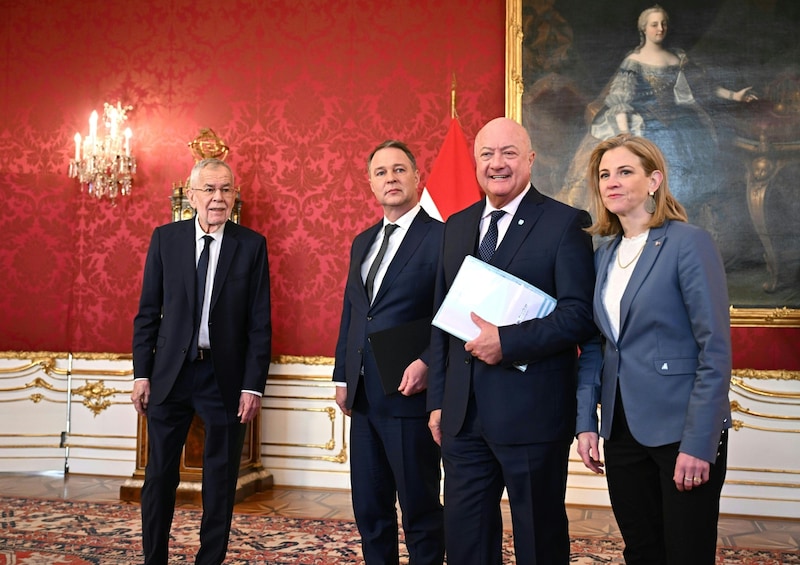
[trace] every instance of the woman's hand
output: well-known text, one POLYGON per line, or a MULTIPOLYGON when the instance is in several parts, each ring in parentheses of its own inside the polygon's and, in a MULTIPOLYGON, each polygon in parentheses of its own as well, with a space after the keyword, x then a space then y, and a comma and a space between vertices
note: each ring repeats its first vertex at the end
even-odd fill
POLYGON ((582 432, 577 435, 578 442, 577 451, 586 467, 597 474, 603 474, 604 463, 600 460, 599 445, 599 437, 597 433, 593 432, 582 432))
POLYGON ((686 492, 698 487, 708 482, 710 473, 710 463, 703 460, 684 453, 679 453, 676 462, 673 478, 677 489, 682 492, 686 492))

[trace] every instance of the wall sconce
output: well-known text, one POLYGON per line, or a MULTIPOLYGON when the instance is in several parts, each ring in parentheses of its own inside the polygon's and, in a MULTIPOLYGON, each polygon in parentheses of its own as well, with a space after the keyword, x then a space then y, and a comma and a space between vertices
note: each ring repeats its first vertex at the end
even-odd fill
POLYGON ((123 107, 119 101, 116 106, 104 102, 103 122, 106 132, 101 137, 97 132, 98 118, 98 111, 93 111, 89 119, 89 134, 83 140, 78 132, 75 136, 75 157, 69 161, 69 178, 78 178, 82 191, 85 185, 87 193, 97 198, 108 197, 113 206, 118 195, 127 196, 131 193, 132 177, 136 172, 136 160, 131 154, 131 143, 132 132, 129 127, 122 130, 122 125, 127 119, 127 112, 133 109, 131 105, 123 107))
MULTIPOLYGON (((229 148, 221 138, 210 128, 202 128, 198 136, 187 144, 196 163, 207 158, 216 158, 224 161, 229 152, 229 148)), ((171 197, 173 221, 192 219, 196 212, 189 203, 187 192, 190 188, 190 181, 188 177, 185 182, 173 183, 171 197)), ((240 197, 240 187, 236 187, 236 200, 232 210, 230 219, 235 223, 240 224, 241 214, 242 201, 240 197)))

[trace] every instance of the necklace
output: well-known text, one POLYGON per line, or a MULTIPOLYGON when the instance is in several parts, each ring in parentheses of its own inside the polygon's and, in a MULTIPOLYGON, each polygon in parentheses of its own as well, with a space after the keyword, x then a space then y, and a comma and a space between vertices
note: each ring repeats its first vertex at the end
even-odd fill
POLYGON ((617 258, 616 256, 618 266, 622 269, 627 269, 638 259, 642 252, 646 244, 646 238, 645 240, 631 260, 623 265, 620 259, 622 245, 619 246, 617 250, 617 258))

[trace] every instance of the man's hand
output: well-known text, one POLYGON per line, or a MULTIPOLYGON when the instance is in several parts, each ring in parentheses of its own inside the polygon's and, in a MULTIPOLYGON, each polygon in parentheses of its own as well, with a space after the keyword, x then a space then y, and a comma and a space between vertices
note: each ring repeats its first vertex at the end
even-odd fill
POLYGON ((347 386, 335 386, 335 400, 341 411, 347 416, 351 416, 351 410, 346 407, 347 390, 347 386))
POLYGON ((237 414, 242 424, 252 421, 258 414, 261 408, 261 397, 255 394, 243 391, 240 395, 239 408, 237 414))
POLYGON ((432 434, 434 441, 441 447, 441 431, 440 427, 441 417, 441 409, 431 411, 429 418, 429 422, 428 426, 432 434))
POLYGON ((410 396, 425 390, 427 387, 427 380, 428 366, 422 360, 418 359, 410 364, 405 370, 400 384, 398 390, 403 396, 410 396))
POLYGON ((134 381, 133 390, 130 397, 137 412, 142 415, 146 414, 147 407, 149 403, 150 389, 150 383, 149 379, 139 379, 134 381))
POLYGON ((499 335, 498 327, 484 320, 473 312, 470 315, 473 322, 477 325, 480 330, 479 335, 474 339, 465 343, 465 350, 474 357, 490 365, 497 365, 502 359, 502 350, 499 335))
POLYGON ((600 474, 604 473, 603 469, 604 465, 600 458, 599 447, 599 437, 597 433, 593 432, 582 432, 577 435, 578 442, 577 451, 586 467, 595 473, 600 474))

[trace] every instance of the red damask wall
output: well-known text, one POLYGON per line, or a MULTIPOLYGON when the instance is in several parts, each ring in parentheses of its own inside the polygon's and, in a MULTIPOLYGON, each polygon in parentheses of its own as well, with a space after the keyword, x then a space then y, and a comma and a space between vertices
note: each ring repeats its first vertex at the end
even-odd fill
POLYGON ((294 0, 212 2, 207 0, 84 0, 80 2, 24 0, 4 5, 0 36, 0 179, 4 206, 3 227, 0 349, 129 353, 144 257, 153 227, 171 220, 169 198, 172 183, 186 178, 193 161, 186 144, 204 127, 212 127, 231 147, 230 157, 244 201, 242 223, 267 235, 271 264, 275 355, 333 355, 350 242, 355 234, 381 217, 365 179, 365 157, 373 146, 389 137, 405 140, 416 151, 424 181, 448 128, 451 74, 458 80, 458 108, 466 135, 471 138, 483 122, 504 112, 505 2, 402 0, 333 2, 294 0), (66 173, 76 131, 86 135, 90 111, 119 100, 134 107, 128 118, 134 133, 132 147, 140 165, 132 196, 113 207, 89 198, 66 173))
MULTIPOLYGON (((0 291, 0 350, 103 352, 128 353, 145 252, 153 227, 171 220, 169 199, 172 183, 185 180, 193 161, 186 144, 205 127, 212 127, 232 148, 228 161, 234 166, 244 203, 242 223, 267 235, 271 264, 275 355, 333 356, 349 245, 354 235, 381 217, 366 181, 364 157, 375 144, 389 137, 405 140, 416 151, 424 182, 448 128, 451 75, 458 77, 458 111, 469 142, 484 121, 504 113, 505 3, 499 0, 401 0, 333 2, 294 0, 212 2, 208 0, 84 0, 80 2, 22 0, 4 3, 0 27, 0 184, 3 206, 0 291), (106 102, 132 104, 133 150, 140 164, 133 195, 113 207, 83 195, 66 173, 76 131, 86 135, 89 114, 106 102)), ((782 328, 734 328, 735 367, 800 370, 799 330, 782 328)))

